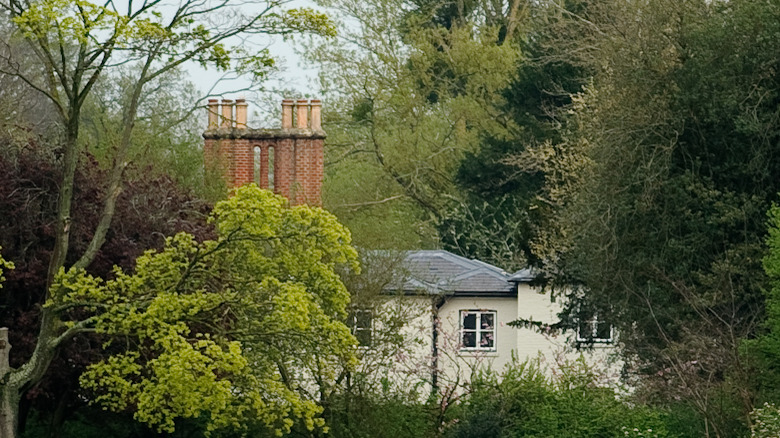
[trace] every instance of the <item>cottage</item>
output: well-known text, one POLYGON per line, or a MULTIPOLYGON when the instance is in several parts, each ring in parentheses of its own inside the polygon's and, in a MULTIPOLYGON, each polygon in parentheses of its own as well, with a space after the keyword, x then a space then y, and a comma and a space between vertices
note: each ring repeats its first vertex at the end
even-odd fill
MULTIPOLYGON (((420 250, 402 254, 400 265, 374 302, 356 303, 347 321, 361 345, 363 374, 380 378, 392 375, 392 381, 406 387, 447 385, 455 387, 469 380, 473 372, 488 368, 499 371, 511 362, 537 358, 552 365, 562 357, 572 358, 581 354, 576 348, 577 341, 595 341, 596 348, 585 352, 591 360, 605 360, 613 335, 610 326, 594 318, 583 319, 577 332, 555 336, 510 326, 510 322, 522 319, 554 324, 560 309, 546 294, 531 286, 532 272, 526 269, 510 274, 495 266, 476 260, 472 260, 441 250, 420 250)), ((249 129, 246 123, 246 104, 241 100, 208 101, 208 130, 204 133, 206 166, 219 170, 231 187, 254 182, 290 199, 292 204, 305 203, 319 205, 324 164, 323 149, 325 134, 320 125, 320 100, 283 100, 281 129, 249 129)))
MULTIPOLYGON (((612 344, 612 332, 608 325, 592 320, 584 321, 577 332, 549 335, 531 329, 514 327, 509 324, 519 319, 532 320, 550 324, 556 322, 560 306, 552 302, 549 295, 532 286, 533 274, 528 268, 509 275, 498 267, 476 260, 468 259, 443 250, 422 250, 406 252, 395 280, 385 287, 383 304, 378 308, 362 310, 360 318, 350 321, 357 336, 366 348, 376 336, 369 335, 370 330, 382 331, 384 323, 382 317, 372 318, 373 313, 402 313, 407 324, 400 330, 405 340, 393 362, 385 364, 396 372, 415 373, 417 378, 428 380, 422 373, 431 373, 430 380, 435 386, 445 380, 449 384, 460 384, 469 381, 473 372, 487 368, 499 371, 512 362, 537 359, 552 366, 562 359, 573 359, 582 354, 592 361, 605 361, 612 344), (587 338, 590 348, 579 351, 576 345, 587 338), (595 339, 589 331, 594 327, 601 328, 595 339)), ((372 354, 372 349, 367 347, 366 355, 372 354)))

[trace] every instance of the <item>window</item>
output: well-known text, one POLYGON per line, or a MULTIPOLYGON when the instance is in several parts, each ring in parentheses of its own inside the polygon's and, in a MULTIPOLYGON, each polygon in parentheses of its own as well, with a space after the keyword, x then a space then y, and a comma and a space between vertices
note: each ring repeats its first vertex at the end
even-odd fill
POLYGON ((496 315, 495 311, 472 310, 464 311, 461 311, 461 335, 460 337, 462 350, 488 351, 496 351, 496 331, 495 327, 496 315))
POLYGON ((577 337, 577 341, 581 343, 610 343, 613 339, 613 328, 609 322, 599 319, 597 315, 589 317, 581 317, 578 324, 577 337))
POLYGON ((367 347, 371 346, 372 340, 372 325, 373 315, 371 310, 363 309, 355 309, 350 313, 347 324, 350 328, 352 333, 358 341, 358 345, 362 347, 367 347))

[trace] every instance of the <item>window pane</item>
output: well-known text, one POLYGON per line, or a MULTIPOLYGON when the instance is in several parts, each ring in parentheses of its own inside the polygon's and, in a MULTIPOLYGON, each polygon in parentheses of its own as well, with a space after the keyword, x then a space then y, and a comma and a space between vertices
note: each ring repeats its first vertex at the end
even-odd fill
POLYGON ((474 330, 478 327, 476 327, 476 323, 477 315, 474 313, 464 313, 463 316, 463 328, 466 329, 474 330))
POLYGON ((356 328, 367 329, 371 328, 371 323, 372 315, 370 311, 358 311, 356 315, 356 328))
POLYGON ((474 332, 463 332, 462 335, 462 343, 464 348, 475 348, 476 346, 476 333, 474 332))
POLYGON ((371 331, 369 330, 357 330, 355 333, 355 337, 356 337, 360 346, 370 346, 371 344, 371 331))
POLYGON ((585 321, 581 320, 578 325, 578 337, 581 339, 591 339, 593 336, 593 326, 590 320, 585 321))
POLYGON ((488 329, 492 330, 494 327, 494 314, 490 313, 482 313, 481 316, 481 328, 484 329, 488 329))
POLYGON ((494 336, 493 332, 482 332, 481 334, 480 345, 481 348, 492 349, 494 346, 494 336))
POLYGON ((602 339, 606 340, 611 339, 611 324, 603 321, 599 321, 601 322, 597 322, 597 329, 596 336, 598 339, 602 339))

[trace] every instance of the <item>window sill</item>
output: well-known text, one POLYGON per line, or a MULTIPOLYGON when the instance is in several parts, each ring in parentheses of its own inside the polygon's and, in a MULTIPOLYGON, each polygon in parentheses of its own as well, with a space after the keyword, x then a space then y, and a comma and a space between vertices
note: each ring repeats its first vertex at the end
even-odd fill
POLYGON ((614 341, 610 340, 611 341, 601 340, 577 340, 576 343, 577 348, 585 348, 602 349, 611 348, 615 346, 614 341))
POLYGON ((458 355, 463 357, 468 356, 493 357, 500 356, 497 350, 459 350, 458 355))

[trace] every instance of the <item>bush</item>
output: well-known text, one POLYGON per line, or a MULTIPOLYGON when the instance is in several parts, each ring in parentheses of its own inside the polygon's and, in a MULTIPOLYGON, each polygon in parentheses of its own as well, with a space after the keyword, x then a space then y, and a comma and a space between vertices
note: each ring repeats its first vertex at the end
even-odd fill
POLYGON ((659 438, 669 436, 664 423, 664 411, 641 406, 636 406, 618 398, 614 390, 596 385, 596 374, 580 360, 563 367, 561 376, 553 378, 548 377, 534 364, 529 362, 513 365, 499 377, 494 373, 481 374, 473 383, 473 391, 458 409, 446 435, 453 438, 502 437, 537 437, 541 438, 596 437, 650 437, 659 438))
POLYGON ((751 438, 775 438, 780 436, 780 409, 772 403, 765 403, 762 408, 757 408, 752 411, 750 415, 752 421, 751 430, 751 438))

